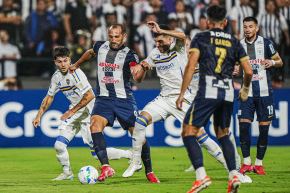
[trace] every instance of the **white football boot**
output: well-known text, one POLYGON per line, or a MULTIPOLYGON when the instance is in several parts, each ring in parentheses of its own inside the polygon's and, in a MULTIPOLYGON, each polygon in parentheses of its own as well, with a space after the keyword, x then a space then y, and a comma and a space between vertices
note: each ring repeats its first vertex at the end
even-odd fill
POLYGON ((52 179, 52 181, 56 181, 67 180, 73 180, 74 175, 73 175, 72 171, 68 171, 70 172, 64 172, 57 176, 56 178, 52 179))
POLYGON ((122 175, 122 177, 126 177, 125 178, 133 176, 133 175, 136 171, 140 171, 142 169, 142 165, 141 160, 137 160, 133 158, 134 159, 130 160, 130 164, 128 168, 126 170, 122 175))

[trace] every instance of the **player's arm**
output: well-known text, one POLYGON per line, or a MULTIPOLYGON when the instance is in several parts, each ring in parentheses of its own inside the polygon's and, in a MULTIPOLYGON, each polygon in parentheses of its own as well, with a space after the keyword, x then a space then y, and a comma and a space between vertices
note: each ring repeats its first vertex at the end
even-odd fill
POLYGON ((266 50, 265 50, 267 54, 267 57, 271 59, 266 59, 261 62, 262 65, 266 68, 276 67, 278 68, 283 66, 283 62, 279 54, 274 47, 274 45, 268 40, 269 42, 267 46, 266 45, 266 50))
POLYGON ((248 97, 249 88, 250 86, 253 73, 252 68, 250 64, 248 56, 246 56, 240 60, 240 63, 242 68, 244 72, 243 85, 239 93, 239 97, 242 101, 246 101, 248 97))
POLYGON ((151 21, 147 22, 147 24, 154 33, 163 34, 163 35, 167 35, 171 36, 180 40, 182 40, 185 46, 186 40, 186 35, 182 32, 174 30, 168 30, 160 29, 159 25, 155 22, 154 21, 151 21))
POLYGON ((200 52, 198 49, 194 48, 192 49, 191 49, 189 53, 189 57, 188 62, 185 68, 184 77, 183 75, 183 80, 180 93, 178 98, 176 102, 176 107, 179 109, 183 108, 182 107, 182 103, 184 99, 184 95, 187 89, 191 82, 193 74, 194 74, 196 66, 198 62, 200 56, 200 52))
POLYGON ((77 111, 86 106, 89 102, 95 98, 95 96, 92 90, 93 89, 89 89, 83 96, 79 103, 77 104, 72 108, 67 111, 61 116, 61 120, 65 120, 69 118, 74 115, 77 111))
POLYGON ((70 65, 70 70, 73 71, 74 71, 78 68, 85 62, 96 56, 96 55, 93 49, 90 49, 88 50, 81 56, 77 62, 75 62, 71 67, 70 65))
POLYGON ((32 123, 34 127, 35 127, 39 126, 41 118, 43 114, 49 107, 53 101, 54 100, 54 96, 46 95, 46 96, 43 100, 36 116, 32 123))
POLYGON ((130 68, 132 76, 133 76, 134 81, 135 81, 139 83, 143 81, 146 75, 146 73, 150 68, 149 64, 147 62, 143 61, 140 64, 130 68))

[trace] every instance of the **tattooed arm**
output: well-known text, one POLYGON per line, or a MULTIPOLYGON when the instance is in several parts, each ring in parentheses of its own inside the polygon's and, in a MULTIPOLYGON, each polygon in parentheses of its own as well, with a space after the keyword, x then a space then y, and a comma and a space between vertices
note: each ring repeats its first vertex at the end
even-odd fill
POLYGON ((61 120, 65 120, 69 118, 75 114, 78 110, 86 106, 89 102, 95 98, 95 96, 92 90, 93 89, 88 90, 83 96, 83 97, 80 102, 71 109, 70 109, 64 113, 61 117, 61 120))
POLYGON ((43 114, 49 107, 53 101, 54 99, 54 97, 49 95, 46 95, 46 96, 43 100, 38 112, 36 117, 35 118, 32 123, 34 127, 35 127, 39 126, 40 122, 40 120, 43 114))

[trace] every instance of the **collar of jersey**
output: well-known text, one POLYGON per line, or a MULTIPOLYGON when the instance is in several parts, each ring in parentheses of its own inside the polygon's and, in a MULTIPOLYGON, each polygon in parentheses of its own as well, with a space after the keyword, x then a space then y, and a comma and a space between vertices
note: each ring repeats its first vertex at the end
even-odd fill
POLYGON ((255 43, 258 38, 258 35, 256 35, 256 37, 254 41, 250 43, 250 41, 249 43, 245 37, 245 40, 246 44, 250 44, 251 45, 255 43))
POLYGON ((125 48, 125 45, 122 45, 122 46, 116 49, 114 48, 112 48, 109 46, 111 50, 116 51, 117 51, 121 50, 125 48))

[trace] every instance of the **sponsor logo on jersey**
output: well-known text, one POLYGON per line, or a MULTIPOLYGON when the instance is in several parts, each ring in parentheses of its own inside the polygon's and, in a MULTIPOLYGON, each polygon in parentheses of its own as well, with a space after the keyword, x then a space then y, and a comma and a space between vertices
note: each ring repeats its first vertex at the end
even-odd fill
POLYGON ((101 67, 104 72, 113 72, 117 70, 115 69, 120 69, 120 65, 116 64, 107 63, 105 62, 101 62, 100 64, 99 62, 99 67, 101 67))
POLYGON ((70 80, 68 79, 66 79, 67 86, 68 85, 70 84, 70 80))
POLYGON ((109 84, 115 84, 120 82, 120 80, 116 79, 113 78, 115 77, 104 76, 102 80, 101 81, 102 83, 109 84))

